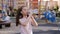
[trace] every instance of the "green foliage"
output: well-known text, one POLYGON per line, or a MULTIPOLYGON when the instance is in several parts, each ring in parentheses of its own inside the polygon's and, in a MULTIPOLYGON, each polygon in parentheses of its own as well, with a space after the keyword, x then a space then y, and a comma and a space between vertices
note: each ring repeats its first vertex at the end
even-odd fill
POLYGON ((2 13, 2 10, 0 10, 0 13, 2 13))
POLYGON ((57 6, 55 6, 54 9, 56 12, 58 11, 59 7, 57 6))
POLYGON ((14 11, 17 11, 17 9, 14 9, 14 11))

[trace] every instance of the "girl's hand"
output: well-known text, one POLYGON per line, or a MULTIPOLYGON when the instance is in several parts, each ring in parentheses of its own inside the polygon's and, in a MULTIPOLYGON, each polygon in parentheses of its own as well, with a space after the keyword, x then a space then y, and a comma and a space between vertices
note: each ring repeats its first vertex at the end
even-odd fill
POLYGON ((32 15, 31 17, 32 25, 33 25, 37 27, 38 27, 38 24, 32 15))

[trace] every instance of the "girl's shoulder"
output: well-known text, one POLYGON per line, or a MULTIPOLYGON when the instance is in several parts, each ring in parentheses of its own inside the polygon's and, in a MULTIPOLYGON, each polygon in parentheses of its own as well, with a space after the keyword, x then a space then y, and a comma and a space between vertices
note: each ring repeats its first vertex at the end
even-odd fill
POLYGON ((24 19, 26 18, 22 18, 18 20, 23 21, 26 20, 24 19))

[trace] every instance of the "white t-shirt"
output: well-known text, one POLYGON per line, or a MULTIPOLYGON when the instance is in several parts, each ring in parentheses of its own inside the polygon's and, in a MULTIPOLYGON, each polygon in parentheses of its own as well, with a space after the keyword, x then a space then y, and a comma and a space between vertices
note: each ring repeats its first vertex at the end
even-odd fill
POLYGON ((20 25, 20 28, 21 34, 33 34, 32 30, 31 19, 27 20, 29 19, 23 18, 18 20, 21 22, 19 23, 23 24, 27 23, 27 25, 25 27, 22 25, 20 25), (29 22, 27 22, 27 21, 28 21, 29 22))
POLYGON ((11 22, 10 19, 9 15, 8 17, 7 15, 4 20, 5 22, 6 20, 6 24, 7 23, 11 22))
POLYGON ((4 18, 5 21, 10 20, 10 17, 8 16, 6 16, 5 20, 4 18))

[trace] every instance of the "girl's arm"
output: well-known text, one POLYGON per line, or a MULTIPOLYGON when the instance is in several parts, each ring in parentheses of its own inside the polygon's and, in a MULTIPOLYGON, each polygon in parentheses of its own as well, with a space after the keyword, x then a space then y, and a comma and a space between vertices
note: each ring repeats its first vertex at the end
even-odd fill
POLYGON ((36 21, 33 16, 31 17, 32 25, 37 26, 38 26, 37 22, 36 21))

